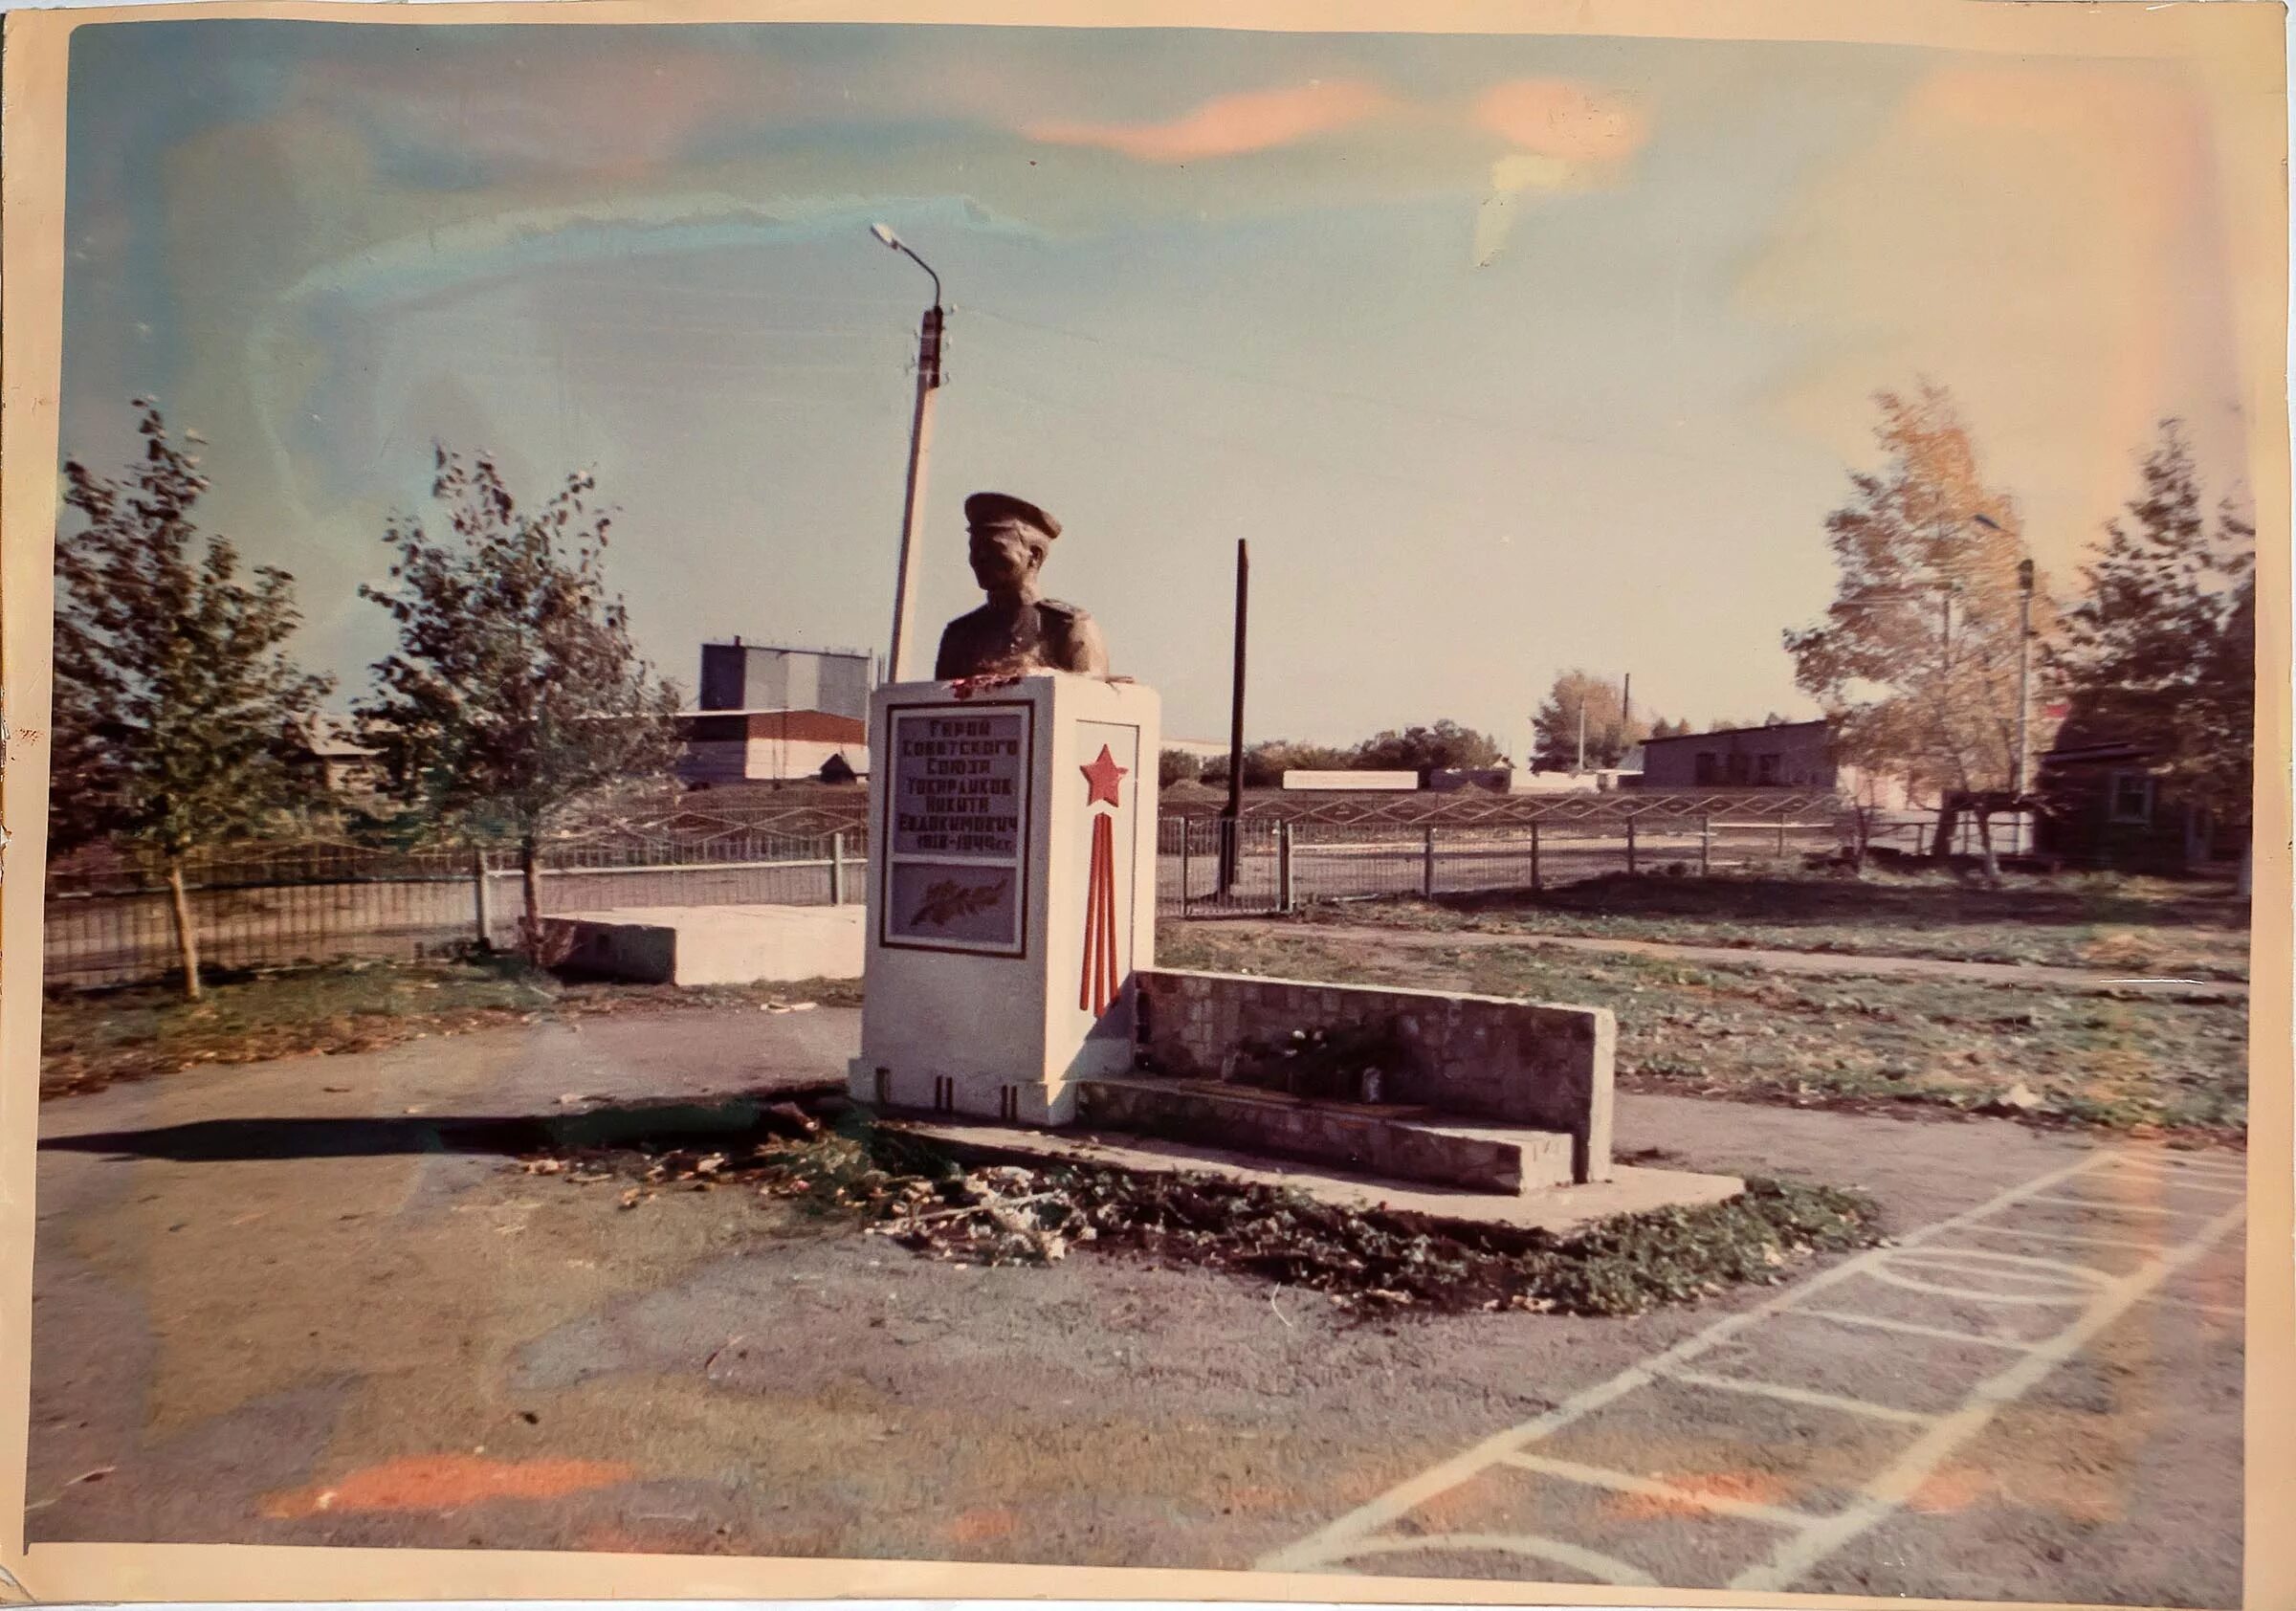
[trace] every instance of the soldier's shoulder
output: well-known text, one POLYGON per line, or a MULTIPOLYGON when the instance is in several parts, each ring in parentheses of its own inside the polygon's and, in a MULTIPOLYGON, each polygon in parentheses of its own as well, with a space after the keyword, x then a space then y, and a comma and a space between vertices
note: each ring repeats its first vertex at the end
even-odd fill
POLYGON ((1038 601, 1038 608, 1046 618, 1065 623, 1091 620, 1090 613, 1081 607, 1064 601, 1046 599, 1038 601))

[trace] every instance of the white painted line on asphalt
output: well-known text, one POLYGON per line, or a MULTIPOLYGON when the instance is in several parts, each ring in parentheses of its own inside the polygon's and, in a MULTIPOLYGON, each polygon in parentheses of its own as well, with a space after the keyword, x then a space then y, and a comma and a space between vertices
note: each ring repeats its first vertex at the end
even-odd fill
POLYGON ((2125 1202, 2109 1199, 2046 1195, 2034 1197, 2030 1202, 2048 1204, 2076 1206, 2090 1211, 2166 1217, 2197 1217, 2206 1210, 2173 1208, 2159 1204, 2125 1202))
POLYGON ((1893 1247, 1878 1247, 1857 1255, 1736 1314, 1724 1317, 1649 1359, 1585 1389, 1532 1420, 1495 1433, 1351 1511, 1306 1538, 1265 1555, 1254 1566, 1258 1571, 1310 1571, 1376 1546, 1373 1534, 1436 1496, 1468 1481, 1500 1459, 1576 1422, 1815 1293, 1877 1271, 1888 1257, 2025 1202, 2058 1184, 2101 1167, 2115 1155, 2100 1150, 2003 1191, 1974 1207, 1909 1234, 1893 1247))
POLYGON ((1926 1424, 1934 1420, 1933 1416, 1861 1399, 1757 1379, 1676 1369, 1664 1373, 1667 1379, 1690 1385, 1770 1398, 1783 1401, 1906 1424, 1926 1424))
POLYGON ((1809 1317, 1850 1326, 1876 1329, 1947 1341, 1983 1345, 2018 1351, 2027 1351, 2034 1345, 2028 1342, 1881 1317, 1824 1309, 1796 1308, 1783 1312, 1787 1317, 1809 1317))
POLYGON ((2205 1195, 2245 1197, 2245 1185, 2218 1184, 2214 1181, 2241 1179, 2238 1177, 2213 1175, 2204 1178, 2190 1174, 2157 1170, 2130 1172, 2130 1179, 2139 1179, 2180 1191, 2205 1195))
POLYGON ((1899 1510, 1948 1457, 1981 1432, 2004 1405, 2021 1398, 2177 1270, 2198 1260, 2244 1218, 2245 1204, 2227 1209, 2191 1239, 2110 1285, 2074 1323, 1974 1389, 1960 1407, 1935 1423, 1868 1484, 1850 1507, 1781 1545, 1770 1558, 1738 1574, 1728 1586, 1738 1593, 1780 1592, 1818 1564, 1899 1510))
MULTIPOLYGON (((2081 1289, 2059 1287, 2056 1295, 2026 1292, 2008 1292, 1922 1280, 1881 1264, 1866 1272, 1877 1281, 1913 1292, 2008 1307, 2058 1307, 2078 1308, 2087 1301, 2081 1289)), ((1963 1270, 1964 1274, 1976 1275, 1980 1271, 1963 1270)))
POLYGON ((2093 1288, 2100 1280, 2109 1278, 2111 1273, 2097 1266, 2076 1261, 2050 1259, 1958 1246, 1930 1245, 1921 1249, 1919 1258, 1912 1261, 1920 1266, 1942 1267, 1952 1271, 1954 1257, 1977 1263, 1977 1270, 1960 1269, 1956 1274, 1990 1273, 1986 1266, 2008 1266, 2013 1268, 1997 1273, 2020 1276, 2045 1284, 2052 1279, 2068 1288, 2093 1288))
POLYGON ((1654 1578, 1640 1569, 1608 1556, 1577 1545, 1534 1534, 1452 1534, 1370 1540, 1353 1553, 1359 1555, 1413 1553, 1430 1550, 1490 1551, 1550 1560, 1569 1566, 1615 1586, 1658 1586, 1654 1578))
POLYGON ((1502 1458, 1506 1464, 1587 1486, 1599 1487, 1657 1501, 1661 1504, 1697 1509, 1765 1522, 1774 1526, 1797 1530, 1825 1519, 1817 1513, 1737 1499, 1611 1468, 1518 1452, 1502 1458))
POLYGON ((2166 1296, 2156 1292, 2149 1294, 2142 1300, 2158 1307, 2195 1313, 2214 1318, 2245 1322, 2245 1310, 2241 1306, 2216 1304, 2166 1296))
POLYGON ((2190 1157, 2185 1155, 2145 1154, 2132 1152, 2120 1156, 2120 1167, 2130 1172, 2143 1171, 2174 1177, 2196 1176, 2231 1180, 2245 1180, 2247 1172, 2246 1165, 2222 1159, 2190 1157))
POLYGON ((2156 1252, 2165 1246, 2158 1237, 2147 1240, 2114 1237, 2099 1237, 2074 1233, 2035 1230, 2010 1225, 1989 1225, 1968 1226, 1972 1231, 1989 1231, 2015 1238, 2023 1238, 2080 1246, 2090 1246, 2156 1252))

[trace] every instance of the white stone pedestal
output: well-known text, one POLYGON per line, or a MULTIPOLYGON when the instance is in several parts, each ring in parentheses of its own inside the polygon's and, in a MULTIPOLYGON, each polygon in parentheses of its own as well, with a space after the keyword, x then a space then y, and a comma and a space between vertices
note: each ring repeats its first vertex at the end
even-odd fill
POLYGON ((886 684, 872 697, 872 807, 861 1055, 850 1064, 850 1092, 865 1102, 1056 1126, 1073 1117, 1071 1080, 1133 1068, 1133 972, 1152 964, 1156 898, 1159 698, 1146 686, 1048 673, 957 695, 955 684, 886 684))

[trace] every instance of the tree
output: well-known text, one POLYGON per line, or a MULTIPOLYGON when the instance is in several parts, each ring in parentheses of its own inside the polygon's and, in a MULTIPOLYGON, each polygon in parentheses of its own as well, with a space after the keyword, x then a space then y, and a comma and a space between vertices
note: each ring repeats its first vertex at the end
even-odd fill
POLYGON ((540 938, 538 856, 541 841, 564 811, 619 785, 660 778, 677 754, 676 694, 636 652, 623 602, 607 592, 602 569, 611 514, 592 506, 593 477, 577 472, 540 508, 520 508, 490 456, 466 459, 440 447, 431 496, 444 509, 453 537, 434 541, 411 516, 393 519, 384 539, 395 552, 388 587, 362 586, 398 624, 399 649, 376 666, 377 691, 357 712, 364 740, 378 751, 388 794, 430 831, 477 848, 504 842, 516 848, 524 895, 523 941, 532 952, 540 938))
POLYGON ((1167 788, 1183 782, 1194 782, 1201 778, 1204 770, 1204 762, 1202 758, 1184 751, 1165 747, 1159 752, 1159 786, 1167 788))
POLYGON ((1504 752, 1495 739, 1446 717, 1429 726, 1414 725, 1399 731, 1387 730, 1358 745, 1354 755, 1353 765, 1366 770, 1424 770, 1492 767, 1504 760, 1504 752))
MULTIPOLYGON (((1626 713, 1623 708, 1623 680, 1576 669, 1559 673, 1534 717, 1534 770, 1578 770, 1582 712, 1584 719, 1584 756, 1589 769, 1618 767, 1631 748, 1647 738, 1665 736, 1647 712, 1626 713)), ((1677 730, 1688 732, 1687 722, 1677 730)))
POLYGON ((2127 503, 2127 518, 2109 521, 2096 562, 2083 568, 2086 593, 2065 615, 2064 640, 2051 656, 2068 695, 2068 724, 2128 732, 2164 749, 2158 769, 2193 803, 2225 822, 2245 824, 2252 802, 2255 654, 2255 527, 2221 501, 2213 523, 2204 518, 2201 480, 2181 425, 2174 419, 2161 422, 2156 442, 2141 464, 2142 490, 2127 503))
MULTIPOLYGON (((1939 790, 1942 807, 1935 854, 1948 850, 1954 810, 1962 800, 1975 808, 1988 878, 1998 877, 1990 831, 1992 802, 2011 787, 2015 770, 2020 610, 2019 567, 2025 551, 2014 499, 1984 483, 1968 431, 1948 391, 1926 383, 1914 396, 1880 393, 1876 435, 1887 461, 1878 473, 1852 473, 1853 497, 1825 522, 1839 573, 1837 594, 1821 624, 1783 633, 1801 688, 1818 700, 1834 725, 1837 753, 1843 761, 1876 771, 1902 771, 1910 783, 1939 790)), ((2054 623, 2046 592, 2036 581, 2033 627, 2046 640, 2054 623)))
POLYGON ((155 404, 139 397, 144 460, 121 482, 96 474, 76 459, 66 463, 64 503, 85 518, 84 529, 56 541, 51 843, 60 849, 108 836, 155 857, 166 872, 186 995, 201 998, 199 948, 184 877, 185 863, 194 852, 259 832, 313 799, 314 782, 288 759, 292 734, 313 717, 332 680, 298 670, 285 647, 300 622, 290 574, 270 565, 244 571, 234 545, 221 536, 201 537, 192 519, 197 499, 210 487, 195 456, 174 443, 155 404))

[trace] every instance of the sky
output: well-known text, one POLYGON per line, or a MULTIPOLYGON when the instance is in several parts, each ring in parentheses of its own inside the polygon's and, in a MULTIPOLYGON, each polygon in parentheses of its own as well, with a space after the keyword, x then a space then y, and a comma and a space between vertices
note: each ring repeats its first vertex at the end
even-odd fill
POLYGON ((853 25, 415 27, 222 20, 85 26, 72 36, 62 452, 106 469, 130 462, 135 395, 207 438, 208 525, 298 579, 302 656, 353 698, 391 642, 385 613, 356 590, 384 573, 386 521, 426 508, 433 442, 493 453, 530 499, 579 466, 620 511, 608 564, 646 653, 691 693, 704 638, 887 649, 924 275, 867 233, 885 221, 939 272, 951 312, 925 513, 918 652, 979 597, 963 563, 962 497, 991 488, 1031 498, 1062 520, 1044 585, 1099 619, 1115 669, 1160 690, 1168 736, 1225 737, 1236 541, 1251 544, 1249 736, 1335 742, 1450 717, 1526 753, 1530 712, 1562 668, 1632 674, 1636 708, 1700 723, 1813 713, 1779 642, 1832 596, 1823 519, 1874 459, 1872 394, 1937 381, 1959 398, 1990 481, 2013 494, 2042 569, 2064 586, 2124 497, 2159 416, 2188 420, 2212 491, 2244 486, 2219 176, 2203 93, 2175 62, 1995 57, 1891 45, 853 25))

